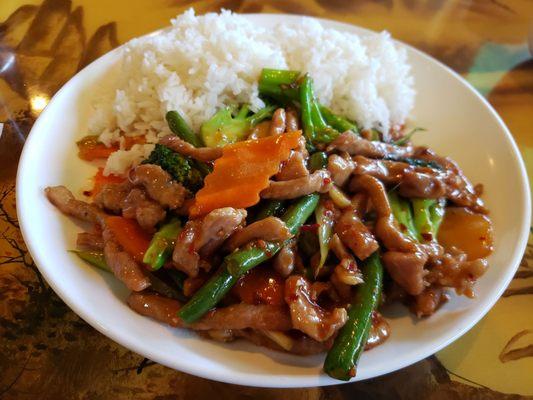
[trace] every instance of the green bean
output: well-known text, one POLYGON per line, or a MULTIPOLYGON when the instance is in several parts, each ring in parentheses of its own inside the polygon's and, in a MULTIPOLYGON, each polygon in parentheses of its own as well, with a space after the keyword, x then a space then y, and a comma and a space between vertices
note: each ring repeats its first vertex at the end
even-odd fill
POLYGON ((281 249, 282 245, 281 243, 267 242, 253 244, 249 247, 235 252, 229 255, 225 259, 225 264, 226 268, 231 275, 240 276, 244 274, 251 269, 271 258, 281 249))
MULTIPOLYGON (((235 252, 227 256, 224 262, 230 274, 238 276, 242 275, 249 270, 274 256, 281 248, 283 244, 267 242, 262 241, 254 243, 247 248, 235 252)), ((282 218, 288 228, 293 235, 297 234, 299 229, 314 211, 318 204, 319 198, 319 194, 311 194, 301 198, 298 202, 289 207, 282 218)))
MULTIPOLYGON (((160 278, 152 273, 146 272, 147 275, 150 281, 150 285, 151 289, 167 297, 173 298, 182 301, 186 301, 186 299, 182 293, 169 285, 160 278)), ((74 253, 83 260, 98 268, 107 272, 112 272, 110 267, 108 266, 103 252, 93 251, 86 251, 70 250, 70 252, 74 253)))
POLYGON ((93 251, 88 251, 70 250, 70 252, 76 254, 79 258, 100 269, 108 272, 112 272, 106 262, 105 257, 103 252, 93 251))
POLYGON ((359 131, 357 124, 345 118, 335 114, 328 108, 322 105, 319 106, 320 111, 326 122, 329 125, 334 129, 340 132, 351 131, 358 133, 359 131))
POLYGON ((333 232, 333 224, 334 226, 333 214, 325 205, 323 199, 317 207, 315 211, 315 215, 318 226, 318 238, 320 254, 320 258, 319 262, 314 271, 314 276, 315 278, 319 275, 320 270, 324 265, 326 261, 329 251, 329 243, 331 239, 333 232))
POLYGON ((179 113, 178 111, 168 111, 166 114, 166 120, 172 132, 178 136, 182 139, 196 147, 202 147, 203 145, 200 136, 196 135, 192 130, 184 119, 179 113))
POLYGON ((222 265, 217 273, 210 278, 192 297, 178 312, 178 316, 187 323, 191 323, 199 319, 208 311, 216 305, 229 291, 235 284, 239 278, 230 274, 224 265, 222 265))
POLYGON ((309 76, 307 74, 303 80, 300 86, 300 94, 301 116, 303 128, 303 132, 307 141, 311 143, 315 141, 315 130, 314 123, 312 117, 312 104, 313 100, 312 89, 312 82, 309 76))
POLYGON ((261 95, 270 97, 284 103, 294 100, 298 100, 298 90, 297 81, 300 76, 300 71, 282 70, 264 68, 261 73, 259 80, 258 88, 261 95))
POLYGON ((166 269, 165 272, 180 291, 183 291, 184 286, 184 282, 187 277, 187 275, 181 271, 174 269, 166 269))
POLYGON ((326 153, 324 152, 319 151, 312 154, 309 159, 309 168, 311 172, 313 172, 317 170, 325 168, 327 166, 328 158, 326 153))
MULTIPOLYGON (((153 273, 147 273, 150 283, 150 289, 166 297, 172 298, 182 302, 187 301, 187 299, 181 291, 175 288, 170 285, 163 279, 153 273)), ((157 274, 162 275, 168 279, 168 277, 165 270, 157 271, 157 274)))
POLYGON ((153 270, 157 270, 163 266, 172 253, 175 241, 181 229, 181 223, 178 218, 174 218, 163 226, 153 237, 143 259, 143 263, 149 265, 153 270))
POLYGON ((256 215, 254 220, 257 221, 266 218, 270 216, 275 216, 280 213, 284 206, 284 202, 280 200, 269 199, 262 201, 261 206, 256 215))
POLYGON ((364 282, 356 287, 356 292, 348 312, 348 319, 346 323, 339 332, 332 347, 328 352, 324 365, 324 371, 330 376, 336 379, 347 381, 356 375, 356 369, 359 358, 364 349, 372 324, 372 314, 376 310, 380 300, 382 288, 383 272, 383 267, 380 260, 379 252, 376 251, 373 255, 363 261, 361 269, 364 278, 364 282))
MULTIPOLYGON (((238 250, 227 256, 218 272, 198 291, 192 297, 178 312, 178 316, 183 320, 188 323, 194 322, 201 317, 221 300, 242 275, 259 264, 272 257, 281 249, 282 244, 265 242, 259 243, 257 242, 244 249, 238 250)), ((317 205, 319 200, 319 194, 311 194, 303 197, 286 211, 282 218, 292 234, 296 234, 301 226, 313 212, 317 205)))

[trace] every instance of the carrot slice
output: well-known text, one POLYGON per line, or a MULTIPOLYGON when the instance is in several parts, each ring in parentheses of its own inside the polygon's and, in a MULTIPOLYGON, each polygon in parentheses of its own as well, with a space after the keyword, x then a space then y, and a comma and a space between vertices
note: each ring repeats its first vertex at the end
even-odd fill
POLYGON ((99 168, 97 172, 93 178, 92 177, 93 183, 93 188, 86 194, 92 196, 96 196, 102 189, 104 185, 108 184, 117 183, 121 183, 125 181, 125 178, 110 174, 110 175, 106 176, 103 174, 104 168, 99 168))
POLYGON ((196 195, 194 203, 190 210, 190 218, 198 217, 218 208, 225 207, 245 208, 259 203, 259 193, 269 185, 269 178, 277 173, 281 162, 288 158, 291 150, 297 147, 301 136, 301 131, 295 131, 284 134, 271 136, 254 140, 248 140, 223 147, 223 155, 215 161, 213 172, 204 179, 204 186, 196 195))
POLYGON ((137 262, 142 263, 144 255, 149 246, 151 238, 140 226, 135 220, 125 218, 118 216, 113 216, 106 218, 106 225, 112 232, 116 240, 137 262))

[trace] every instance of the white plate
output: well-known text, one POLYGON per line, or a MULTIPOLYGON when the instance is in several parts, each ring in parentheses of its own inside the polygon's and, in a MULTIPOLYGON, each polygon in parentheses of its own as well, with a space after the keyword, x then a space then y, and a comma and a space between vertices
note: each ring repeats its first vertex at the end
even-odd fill
MULTIPOLYGON (((96 61, 75 76, 56 94, 35 124, 27 141, 20 161, 17 180, 17 207, 24 238, 39 269, 57 294, 79 315, 99 331, 132 350, 166 366, 206 378, 243 385, 273 387, 297 387, 339 384, 321 372, 323 356, 299 357, 266 350, 241 341, 225 345, 203 339, 188 331, 171 328, 130 311, 124 301, 128 291, 111 275, 93 269, 65 251, 74 248, 78 227, 49 204, 42 191, 46 186, 62 184, 78 190, 86 178, 94 174, 94 168, 77 159, 75 141, 85 135, 92 91, 99 86, 108 84, 116 71, 121 52, 115 50, 96 61)), ((508 130, 490 105, 470 86, 454 72, 426 55, 403 44, 397 44, 407 48, 418 94, 412 120, 428 129, 429 133, 417 135, 418 140, 457 160, 473 182, 483 182, 486 190, 484 198, 490 211, 495 230, 495 252, 490 258, 490 269, 476 286, 477 298, 473 300, 455 296, 431 318, 415 321, 400 305, 390 313, 391 337, 385 344, 363 354, 359 364, 356 380, 371 378, 407 366, 436 352, 466 332, 492 307, 510 281, 518 265, 526 244, 530 219, 530 198, 525 169, 516 146, 508 130)), ((298 16, 249 15, 250 20, 262 25, 270 25, 281 19, 297 22, 298 16)), ((322 20, 325 26, 364 35, 373 33, 351 25, 322 20)))

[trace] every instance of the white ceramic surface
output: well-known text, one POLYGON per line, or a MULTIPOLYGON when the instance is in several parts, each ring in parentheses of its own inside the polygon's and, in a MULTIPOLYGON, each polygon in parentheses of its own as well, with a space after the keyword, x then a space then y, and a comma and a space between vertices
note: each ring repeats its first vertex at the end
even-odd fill
MULTIPOLYGON (((299 357, 266 350, 241 341, 225 345, 199 338, 193 333, 165 326, 131 311, 124 302, 127 291, 112 275, 91 268, 65 250, 74 248, 76 235, 80 228, 48 203, 43 193, 45 186, 63 184, 76 192, 95 171, 94 167, 78 159, 75 141, 85 135, 91 102, 101 86, 109 83, 117 73, 121 52, 117 49, 97 60, 75 76, 56 94, 35 124, 26 143, 20 162, 17 180, 17 207, 24 238, 39 269, 55 291, 78 315, 105 335, 134 351, 169 367, 211 379, 244 385, 274 387, 297 387, 339 384, 321 372, 323 356, 299 357)), ((431 318, 415 321, 400 305, 387 312, 392 330, 391 338, 383 345, 363 354, 358 369, 357 380, 370 378, 402 368, 434 353, 459 337, 475 324, 495 303, 511 279, 518 265, 526 244, 530 219, 530 201, 525 169, 514 141, 498 115, 480 95, 454 72, 426 55, 403 44, 407 49, 415 78, 418 94, 412 118, 416 125, 426 127, 429 133, 417 134, 416 140, 456 159, 473 182, 482 182, 485 186, 485 199, 494 223, 495 233, 495 252, 490 258, 490 269, 476 286, 478 297, 472 300, 455 296, 431 318)), ((298 22, 298 16, 249 15, 250 19, 261 25, 270 25, 281 19, 298 22)), ((354 26, 323 20, 323 25, 364 35, 373 33, 354 26)))

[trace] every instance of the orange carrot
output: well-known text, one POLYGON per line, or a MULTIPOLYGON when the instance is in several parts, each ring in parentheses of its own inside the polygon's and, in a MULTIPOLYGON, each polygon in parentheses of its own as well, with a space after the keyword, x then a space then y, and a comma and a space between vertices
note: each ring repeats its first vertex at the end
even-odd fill
POLYGON ((268 186, 270 177, 277 173, 281 162, 288 158, 291 150, 297 147, 302 131, 295 131, 284 134, 271 136, 254 140, 248 140, 223 147, 223 155, 215 161, 213 172, 204 179, 204 186, 196 195, 194 203, 190 210, 190 216, 194 218, 205 214, 217 208, 224 207, 246 208, 259 203, 259 193, 268 186))
POLYGON ((114 183, 121 183, 127 180, 123 177, 113 175, 104 176, 103 172, 104 170, 103 168, 99 168, 97 172, 93 178, 92 177, 93 183, 93 187, 91 191, 86 194, 93 196, 97 195, 102 189, 104 185, 114 183))
POLYGON ((116 240, 137 262, 142 263, 144 255, 149 246, 151 238, 140 226, 135 220, 112 215, 111 217, 106 218, 106 225, 111 231, 116 240))

